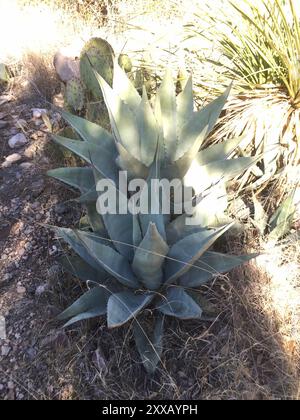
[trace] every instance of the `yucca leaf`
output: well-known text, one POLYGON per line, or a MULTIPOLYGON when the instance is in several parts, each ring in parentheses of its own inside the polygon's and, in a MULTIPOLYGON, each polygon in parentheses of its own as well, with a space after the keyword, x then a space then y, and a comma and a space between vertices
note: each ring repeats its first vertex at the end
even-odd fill
POLYGON ((254 193, 253 192, 252 199, 254 207, 254 220, 253 222, 255 226, 259 231, 262 236, 264 235, 267 225, 268 221, 268 216, 264 209, 262 205, 256 197, 254 193))
POLYGON ((191 75, 188 79, 186 84, 183 90, 177 97, 177 124, 178 130, 182 128, 184 125, 190 118, 193 113, 194 106, 193 95, 192 77, 191 75))
POLYGON ((65 320, 71 318, 64 326, 65 327, 73 324, 78 321, 95 317, 105 315, 107 311, 107 303, 111 294, 110 291, 103 287, 94 287, 84 294, 69 307, 56 318, 59 320, 65 320))
POLYGON ((70 139, 55 135, 52 135, 52 137, 56 143, 66 148, 79 156, 87 162, 93 165, 96 170, 100 173, 102 177, 112 179, 116 184, 118 180, 118 170, 114 162, 117 156, 117 152, 116 148, 110 150, 105 148, 105 146, 101 144, 97 145, 82 141, 70 139))
POLYGON ((133 273, 128 261, 127 262, 126 258, 110 247, 106 245, 99 241, 95 235, 91 235, 81 231, 76 232, 78 238, 84 246, 89 254, 96 260, 99 265, 114 277, 122 284, 128 287, 133 288, 138 288, 139 284, 136 278, 133 273))
POLYGON ((216 144, 205 149, 200 151, 197 156, 197 162, 201 165, 206 165, 213 162, 227 159, 239 145, 246 136, 242 136, 227 140, 219 144, 216 144))
POLYGON ((179 282, 180 285, 186 288, 198 287, 204 284, 210 280, 215 276, 226 273, 230 271, 234 268, 245 263, 258 256, 258 254, 253 254, 236 256, 208 251, 206 251, 194 265, 196 266, 189 269, 190 270, 180 277, 179 282))
POLYGON ((269 239, 278 240, 288 233, 292 224, 294 216, 296 211, 296 207, 294 203, 294 193, 285 200, 279 207, 271 218, 269 223, 270 225, 270 230, 269 239))
POLYGON ((211 245, 233 225, 231 224, 213 231, 209 230, 203 231, 189 235, 172 246, 168 254, 168 258, 165 264, 165 283, 170 284, 176 280, 189 270, 192 266, 211 245))
POLYGON ((179 141, 175 158, 176 161, 183 156, 190 148, 195 142, 199 135, 204 129, 208 125, 208 130, 207 135, 211 131, 220 115, 229 95, 231 87, 231 85, 221 96, 216 99, 199 111, 192 114, 190 118, 186 124, 182 128, 181 132, 179 136, 179 141))
POLYGON ((164 77, 156 96, 156 110, 159 115, 158 120, 161 124, 163 136, 164 147, 165 157, 168 163, 174 161, 176 153, 177 144, 176 121, 176 105, 175 88, 171 72, 170 70, 167 70, 164 77))
POLYGON ((150 223, 146 234, 135 254, 133 261, 132 268, 134 272, 147 289, 151 290, 155 290, 159 288, 162 282, 163 276, 163 272, 162 267, 165 257, 168 252, 169 248, 168 246, 159 233, 154 223, 150 223))
POLYGON ((133 329, 136 345, 141 358, 143 364, 145 368, 148 373, 153 374, 161 358, 163 346, 162 340, 163 336, 164 316, 160 313, 153 321, 154 325, 152 330, 153 332, 148 335, 146 331, 146 327, 143 322, 139 319, 133 321, 133 329))
POLYGON ((125 292, 116 293, 110 296, 107 307, 107 317, 108 327, 111 328, 119 327, 127 322, 131 319, 136 317, 141 310, 148 306, 152 299, 154 295, 149 293, 145 294, 135 294, 130 291, 123 291, 125 292))
POLYGON ((95 182, 92 170, 90 168, 78 167, 80 168, 73 167, 75 168, 59 168, 52 170, 47 171, 47 175, 65 183, 72 187, 79 189, 83 193, 85 194, 89 192, 96 191, 95 186, 95 182))
POLYGON ((164 314, 182 319, 200 319, 202 315, 202 310, 198 304, 194 300, 191 296, 186 293, 182 287, 173 286, 168 288, 166 294, 159 302, 156 306, 158 310, 164 314))
POLYGON ((101 145, 106 148, 107 152, 113 150, 115 146, 113 137, 110 133, 100 126, 85 119, 72 114, 66 112, 66 111, 61 110, 59 111, 62 116, 71 126, 79 135, 82 139, 88 142, 97 145, 101 145))
POLYGON ((78 256, 64 256, 59 259, 59 262, 63 268, 65 270, 79 279, 84 282, 88 281, 88 280, 96 283, 103 279, 103 277, 108 275, 105 270, 99 267, 97 270, 91 266, 78 256))
POLYGON ((107 108, 109 113, 111 125, 118 143, 121 143, 138 161, 140 158, 140 141, 136 117, 131 109, 114 91, 100 75, 95 70, 94 72, 96 77, 100 85, 107 108))
POLYGON ((114 65, 113 84, 113 88, 117 95, 127 104, 134 110, 135 110, 140 106, 141 98, 134 86, 122 68, 118 64, 117 60, 115 60, 114 65))
POLYGON ((157 148, 158 136, 158 128, 156 120, 148 99, 146 90, 143 87, 143 94, 141 103, 137 110, 137 119, 140 138, 140 144, 141 160, 148 168, 154 160, 157 148))

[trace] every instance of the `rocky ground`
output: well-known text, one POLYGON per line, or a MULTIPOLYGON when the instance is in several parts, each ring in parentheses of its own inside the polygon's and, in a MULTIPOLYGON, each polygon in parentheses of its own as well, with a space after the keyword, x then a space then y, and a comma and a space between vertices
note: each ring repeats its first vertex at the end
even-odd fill
POLYGON ((6 328, 0 338, 0 399, 21 399, 31 397, 36 398, 47 391, 36 390, 31 378, 24 373, 34 365, 41 376, 45 374, 43 366, 35 363, 40 348, 56 339, 45 324, 53 318, 58 311, 49 298, 51 291, 51 283, 59 270, 54 261, 59 249, 51 240, 51 230, 44 225, 58 223, 63 219, 72 223, 74 211, 71 216, 67 206, 57 202, 60 188, 45 176, 45 171, 51 167, 52 156, 47 131, 59 125, 59 115, 42 109, 33 109, 27 105, 16 105, 12 97, 3 95, 0 99, 0 137, 1 141, 0 186, 0 247, 1 251, 0 268, 0 312, 2 324, 5 320, 6 328))

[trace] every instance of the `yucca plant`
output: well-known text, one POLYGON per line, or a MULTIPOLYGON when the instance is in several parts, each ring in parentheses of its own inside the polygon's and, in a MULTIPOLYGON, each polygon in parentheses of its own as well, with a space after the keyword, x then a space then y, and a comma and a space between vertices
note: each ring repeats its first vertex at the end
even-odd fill
MULTIPOLYGON (((220 273, 225 273, 256 255, 233 256, 209 250, 216 240, 232 226, 224 212, 226 208, 226 196, 225 183, 248 168, 255 162, 255 158, 228 159, 242 139, 234 139, 198 152, 205 138, 215 125, 229 94, 229 89, 205 108, 195 112, 193 101, 192 81, 189 77, 183 90, 177 97, 171 74, 167 72, 158 91, 153 105, 149 102, 145 88, 141 97, 121 68, 115 63, 112 89, 99 74, 95 73, 109 113, 112 132, 77 116, 62 112, 64 118, 83 140, 74 140, 52 135, 55 141, 78 155, 88 163, 88 167, 54 169, 48 174, 81 191, 80 202, 85 204, 91 228, 87 230, 55 228, 57 234, 67 242, 78 256, 64 256, 62 263, 65 269, 86 282, 89 290, 59 316, 59 320, 68 320, 65 327, 84 319, 107 315, 108 328, 115 328, 131 322, 137 347, 147 372, 154 371, 160 359, 162 350, 163 324, 166 316, 173 316, 180 319, 201 319, 203 311, 195 293, 197 289, 220 273), (195 206, 194 215, 199 224, 188 225, 187 220, 192 214, 164 214, 160 211, 135 214, 98 214, 96 207, 97 194, 96 185, 99 180, 107 179, 119 190, 118 173, 124 169, 128 171, 130 179, 143 178, 149 185, 153 179, 166 179, 180 178, 186 186, 193 186, 195 197, 199 203, 195 206)), ((150 197, 151 203, 161 205, 161 194, 157 192, 150 197)), ((131 197, 122 195, 122 200, 128 201, 131 197)))
POLYGON ((259 153, 264 153, 263 164, 247 173, 243 184, 251 180, 251 187, 264 188, 276 171, 290 165, 297 165, 300 157, 299 144, 300 122, 300 61, 300 9, 298 0, 224 0, 221 14, 216 15, 207 8, 207 14, 202 13, 196 19, 200 26, 205 19, 210 27, 205 32, 201 32, 196 23, 188 26, 190 36, 207 37, 214 40, 214 56, 204 57, 198 52, 197 57, 201 60, 207 60, 219 74, 218 83, 214 80, 212 85, 207 79, 207 85, 212 92, 220 90, 230 80, 234 79, 234 88, 232 98, 228 101, 224 117, 210 141, 214 142, 221 138, 228 138, 245 134, 245 138, 241 146, 247 155, 259 153))

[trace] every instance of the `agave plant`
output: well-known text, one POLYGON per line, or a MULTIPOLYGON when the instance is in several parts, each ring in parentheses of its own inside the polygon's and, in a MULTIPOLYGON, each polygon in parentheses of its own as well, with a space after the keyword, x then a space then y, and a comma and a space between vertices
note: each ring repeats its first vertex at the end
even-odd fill
MULTIPOLYGON (((131 322, 137 347, 147 372, 154 372, 161 356, 164 318, 169 315, 181 319, 201 319, 203 311, 193 292, 220 273, 225 273, 242 263, 250 260, 254 255, 233 256, 208 250, 216 240, 232 226, 222 210, 226 209, 226 197, 225 182, 241 173, 255 162, 255 158, 228 159, 242 139, 234 139, 199 152, 201 145, 216 123, 228 96, 229 89, 205 108, 194 111, 192 81, 190 77, 182 91, 176 98, 174 85, 171 74, 167 71, 156 96, 154 105, 149 102, 145 89, 141 97, 122 69, 115 62, 113 88, 95 71, 109 114, 112 132, 77 116, 62 112, 64 118, 83 140, 74 140, 52 135, 55 141, 78 155, 88 163, 89 167, 61 168, 50 171, 49 175, 81 191, 80 202, 86 205, 90 226, 89 231, 55 227, 57 235, 67 242, 78 256, 65 256, 62 261, 64 268, 88 284, 88 291, 59 316, 59 320, 68 320, 65 327, 81 320, 107 315, 108 328, 115 328, 131 322), (99 214, 96 210, 97 191, 96 186, 99 179, 109 179, 118 190, 118 175, 121 170, 127 170, 130 178, 144 178, 147 186, 154 179, 169 178, 181 178, 185 186, 192 186, 199 203, 195 206, 194 215, 199 224, 187 225, 190 214, 164 214, 160 211, 146 214, 99 214)), ((154 194, 149 198, 160 205, 160 194, 154 194)), ((121 198, 129 201, 128 196, 121 198)))

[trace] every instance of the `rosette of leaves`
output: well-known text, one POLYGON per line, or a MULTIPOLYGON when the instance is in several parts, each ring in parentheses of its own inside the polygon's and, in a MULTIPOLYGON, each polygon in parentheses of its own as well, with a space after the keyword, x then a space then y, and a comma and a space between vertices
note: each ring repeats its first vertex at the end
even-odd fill
MULTIPOLYGON (((81 137, 81 141, 69 139, 53 135, 55 141, 78 155, 88 163, 89 167, 71 168, 61 168, 50 171, 49 175, 81 191, 80 202, 86 205, 90 230, 78 230, 56 227, 56 234, 67 242, 77 255, 64 258, 62 262, 65 268, 86 283, 89 290, 59 316, 59 320, 67 320, 66 327, 80 320, 107 315, 108 328, 114 328, 129 324, 133 326, 135 341, 143 363, 148 372, 153 372, 161 359, 164 319, 170 316, 182 319, 201 319, 203 310, 192 292, 220 273, 224 273, 254 257, 254 255, 235 256, 214 252, 210 249, 214 242, 231 227, 233 223, 224 223, 220 210, 224 204, 224 183, 242 172, 256 161, 252 158, 227 159, 239 144, 240 138, 202 150, 201 145, 214 126, 226 101, 230 89, 203 109, 195 111, 191 77, 187 82, 182 92, 176 97, 174 84, 170 72, 166 72, 153 104, 149 102, 145 89, 141 97, 122 69, 115 62, 113 88, 98 73, 94 73, 98 81, 109 113, 111 128, 110 132, 77 116, 62 112, 63 117, 81 137), (191 214, 167 215, 159 212, 144 214, 99 214, 96 210, 97 191, 95 186, 98 180, 106 178, 119 193, 118 177, 120 170, 127 170, 130 179, 143 178, 149 186, 153 179, 181 179, 184 185, 193 187, 196 203, 194 215, 199 224, 187 225, 187 219, 191 214)), ((151 202, 160 208, 163 192, 149 196, 151 202)), ((117 195, 118 199, 128 201, 131 197, 117 195)))

